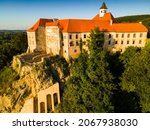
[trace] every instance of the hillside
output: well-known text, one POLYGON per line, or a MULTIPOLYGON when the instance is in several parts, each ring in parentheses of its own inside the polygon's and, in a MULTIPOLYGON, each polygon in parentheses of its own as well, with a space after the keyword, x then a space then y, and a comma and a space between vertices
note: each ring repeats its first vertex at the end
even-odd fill
POLYGON ((25 30, 0 30, 0 32, 25 32, 25 30))
POLYGON ((148 28, 149 32, 148 38, 149 36, 150 38, 150 15, 136 15, 132 16, 128 16, 120 17, 116 18, 118 22, 142 22, 142 24, 143 24, 148 28))

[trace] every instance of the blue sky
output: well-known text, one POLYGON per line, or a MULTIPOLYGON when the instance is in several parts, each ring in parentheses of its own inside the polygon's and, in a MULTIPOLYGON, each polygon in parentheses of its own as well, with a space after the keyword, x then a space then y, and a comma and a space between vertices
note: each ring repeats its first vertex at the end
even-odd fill
POLYGON ((0 29, 26 29, 30 27, 40 18, 57 18, 62 19, 71 18, 90 19, 99 13, 99 8, 103 2, 107 3, 108 9, 115 17, 129 15, 150 14, 150 0, 0 0, 0 29))

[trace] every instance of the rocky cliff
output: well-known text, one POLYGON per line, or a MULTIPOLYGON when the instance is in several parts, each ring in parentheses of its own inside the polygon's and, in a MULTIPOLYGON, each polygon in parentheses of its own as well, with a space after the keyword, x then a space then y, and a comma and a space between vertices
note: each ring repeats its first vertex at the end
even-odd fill
MULTIPOLYGON (((37 61, 39 62, 32 62, 31 63, 32 59, 28 60, 25 60, 22 58, 26 56, 22 55, 20 56, 15 56, 13 60, 12 66, 14 70, 18 73, 19 77, 19 79, 15 81, 13 81, 10 87, 12 92, 9 94, 4 94, 1 96, 0 97, 0 112, 20 112, 20 111, 26 100, 32 97, 36 97, 38 92, 47 88, 51 86, 55 83, 57 82, 61 84, 62 84, 66 77, 68 76, 69 72, 68 67, 68 63, 62 57, 56 56, 50 57, 52 56, 44 56, 40 58, 42 59, 37 61)), ((29 58, 32 55, 28 55, 29 58)))

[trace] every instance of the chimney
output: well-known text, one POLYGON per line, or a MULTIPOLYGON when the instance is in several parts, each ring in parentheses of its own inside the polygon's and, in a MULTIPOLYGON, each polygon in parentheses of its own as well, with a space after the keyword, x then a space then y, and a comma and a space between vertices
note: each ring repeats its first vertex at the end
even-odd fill
POLYGON ((110 23, 111 26, 113 24, 113 20, 111 18, 110 23))
POLYGON ((58 19, 57 18, 53 18, 53 22, 57 21, 58 19))

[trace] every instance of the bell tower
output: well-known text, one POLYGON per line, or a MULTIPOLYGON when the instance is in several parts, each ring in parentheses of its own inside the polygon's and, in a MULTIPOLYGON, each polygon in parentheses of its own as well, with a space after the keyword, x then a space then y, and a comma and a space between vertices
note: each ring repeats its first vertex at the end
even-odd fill
POLYGON ((100 6, 100 11, 99 16, 102 17, 103 17, 106 12, 107 14, 107 9, 108 9, 104 1, 101 7, 100 6))

